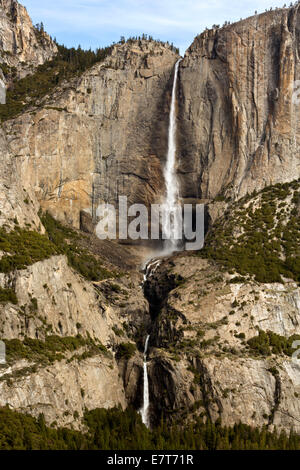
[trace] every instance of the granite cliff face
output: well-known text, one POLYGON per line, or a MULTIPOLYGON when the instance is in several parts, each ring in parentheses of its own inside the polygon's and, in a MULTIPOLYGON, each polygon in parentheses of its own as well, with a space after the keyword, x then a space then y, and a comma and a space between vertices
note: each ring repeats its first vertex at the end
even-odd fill
POLYGON ((52 58, 57 52, 57 48, 55 44, 47 33, 43 31, 38 31, 33 27, 32 22, 27 12, 26 8, 15 0, 0 0, 0 64, 4 64, 10 67, 15 67, 17 76, 21 77, 30 73, 39 65, 52 58))
POLYGON ((25 227, 27 222, 33 229, 43 231, 37 213, 39 206, 31 190, 26 191, 21 183, 17 173, 16 163, 10 152, 7 141, 2 129, 0 129, 0 223, 1 227, 5 226, 10 229, 14 228, 16 219, 21 227, 25 227))
MULTIPOLYGON (((30 413, 37 417, 42 412, 49 424, 55 422, 59 425, 68 425, 78 428, 85 409, 92 409, 100 407, 108 408, 120 405, 124 408, 135 400, 137 392, 129 396, 125 391, 123 377, 124 362, 118 360, 116 354, 119 344, 130 343, 145 328, 149 328, 149 319, 148 306, 140 286, 142 276, 132 271, 122 276, 119 280, 111 278, 100 282, 90 283, 68 266, 65 256, 54 257, 34 264, 25 269, 0 275, 0 287, 14 289, 18 300, 17 304, 6 302, 0 304, 0 336, 6 341, 8 358, 7 365, 0 365, 0 387, 1 393, 0 406, 8 406, 21 412, 30 413), (10 351, 25 340, 37 345, 37 341, 45 341, 46 338, 55 338, 56 342, 67 338, 78 343, 76 347, 62 351, 53 360, 39 354, 37 348, 34 355, 26 357, 17 353, 13 358, 10 351)), ((138 382, 141 377, 141 363, 137 370, 138 382)))
POLYGON ((293 102, 294 82, 300 78, 299 56, 300 6, 291 8, 281 9, 252 17, 234 24, 218 29, 206 31, 196 38, 188 50, 180 66, 179 123, 181 132, 179 137, 180 157, 179 171, 181 175, 182 193, 184 197, 214 198, 218 195, 237 198, 271 184, 292 180, 299 177, 299 141, 300 137, 299 118, 299 103, 293 102))
MULTIPOLYGON (((277 334, 284 346, 293 335, 300 335, 300 296, 298 283, 287 276, 281 282, 267 283, 259 282, 249 275, 240 278, 213 261, 184 253, 163 261, 142 289, 141 261, 146 252, 108 241, 101 242, 90 234, 77 231, 72 236, 86 248, 79 268, 72 264, 69 250, 72 240, 62 244, 62 233, 69 233, 70 226, 93 232, 98 204, 102 202, 116 203, 119 195, 127 195, 130 202, 159 202, 164 190, 162 170, 166 154, 170 96, 174 66, 178 56, 168 47, 157 42, 141 40, 116 45, 106 59, 42 98, 37 106, 4 123, 0 132, 0 243, 3 248, 0 257, 19 256, 5 242, 24 229, 44 234, 59 246, 58 252, 38 261, 26 260, 26 266, 0 272, 0 295, 10 297, 0 301, 0 338, 8 342, 9 362, 0 369, 0 405, 36 415, 43 412, 47 422, 79 427, 85 409, 133 404, 139 410, 142 398, 143 350, 146 334, 150 332, 149 369, 151 420, 154 425, 163 414, 171 421, 190 419, 200 415, 230 425, 240 421, 253 425, 300 431, 299 418, 300 369, 298 363, 281 351, 267 350, 267 355, 247 344, 262 331, 277 334), (40 206, 69 226, 47 232, 40 218, 40 206), (101 264, 108 270, 102 280, 92 280, 84 275, 91 256, 95 269, 101 264)), ((276 182, 292 181, 299 177, 299 133, 296 103, 292 102, 293 84, 299 77, 299 6, 257 16, 222 29, 206 31, 195 40, 180 65, 178 96, 178 168, 183 198, 203 198, 211 201, 219 194, 229 199, 225 202, 211 202, 209 209, 213 227, 228 206, 231 212, 229 197, 237 198, 276 182)), ((15 1, 0 0, 0 54, 2 63, 16 67, 20 76, 51 57, 57 50, 46 34, 36 35, 25 9, 15 1)), ((295 232, 299 217, 299 201, 289 210, 298 193, 294 188, 291 196, 271 204, 271 213, 277 213, 275 230, 291 218, 295 232)), ((236 209, 241 214, 259 208, 251 199, 247 206, 236 209)), ((263 215, 268 224, 272 222, 269 209, 263 215)), ((277 259, 282 258, 274 238, 274 243, 277 259)), ((237 218, 241 231, 247 221, 237 218)), ((286 240, 297 248, 298 238, 286 240)))
MULTIPOLYGON (((165 160, 166 150, 169 101, 174 64, 178 57, 168 48, 156 42, 141 41, 115 46, 110 56, 71 83, 67 83, 41 101, 40 106, 5 124, 9 142, 25 187, 32 186, 42 207, 48 209, 58 218, 79 228, 81 211, 88 212, 96 223, 96 210, 100 202, 116 203, 119 195, 127 195, 130 202, 158 202, 163 194, 162 166, 165 160)), ((219 29, 206 31, 196 38, 180 65, 178 99, 179 136, 178 169, 181 181, 181 193, 183 198, 215 199, 216 195, 237 198, 271 184, 296 179, 299 175, 299 151, 298 96, 293 84, 299 79, 299 6, 265 13, 219 29)))
POLYGON ((177 56, 172 50, 158 43, 145 41, 136 42, 132 44, 116 45, 109 57, 89 70, 78 79, 66 84, 65 89, 58 89, 54 95, 45 98, 40 107, 24 114, 12 121, 7 122, 5 126, 13 154, 25 187, 32 187, 43 208, 48 210, 59 219, 79 228, 81 210, 89 213, 96 221, 96 209, 101 202, 116 203, 119 195, 126 195, 130 203, 150 203, 160 199, 163 187, 162 168, 166 153, 168 117, 168 98, 172 73, 177 56))
POLYGON ((240 421, 256 426, 266 425, 270 428, 275 425, 280 429, 288 429, 292 427, 299 433, 299 402, 297 398, 300 388, 300 363, 282 355, 271 354, 267 358, 262 354, 255 355, 247 346, 247 341, 257 335, 258 330, 270 331, 287 338, 300 333, 299 323, 300 313, 300 289, 294 281, 284 284, 231 283, 232 276, 219 270, 215 264, 190 255, 179 255, 173 259, 163 262, 147 283, 150 302, 160 297, 157 286, 169 286, 170 291, 166 296, 166 287, 161 298, 162 303, 155 316, 151 333, 152 340, 149 361, 150 391, 153 419, 164 412, 174 419, 204 414, 215 420, 219 418, 228 426, 240 421))

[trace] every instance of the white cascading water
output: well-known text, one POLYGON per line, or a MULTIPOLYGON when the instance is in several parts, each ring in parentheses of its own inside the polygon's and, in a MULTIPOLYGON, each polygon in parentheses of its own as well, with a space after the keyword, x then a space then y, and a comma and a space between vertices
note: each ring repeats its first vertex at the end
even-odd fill
POLYGON ((173 212, 175 207, 178 203, 179 193, 179 184, 176 172, 176 153, 177 149, 176 140, 177 127, 176 118, 176 94, 179 64, 182 59, 179 59, 175 66, 171 104, 169 120, 168 143, 168 148, 167 159, 164 171, 164 175, 166 188, 165 198, 163 202, 166 214, 162 229, 165 236, 163 255, 167 255, 179 250, 180 245, 180 241, 175 238, 175 230, 177 213, 173 212), (168 219, 171 220, 171 224, 168 224, 168 219))
POLYGON ((146 339, 144 350, 144 365, 143 386, 143 406, 140 412, 142 417, 142 421, 148 428, 149 426, 149 385, 148 381, 147 362, 147 354, 150 335, 148 335, 146 339))
MULTIPOLYGON (((171 104, 169 121, 168 144, 168 149, 166 165, 164 170, 164 174, 166 190, 165 197, 163 203, 166 213, 163 223, 162 229, 164 234, 164 246, 161 255, 166 256, 171 254, 176 251, 180 250, 180 241, 175 238, 176 219, 177 215, 174 210, 179 198, 179 184, 176 172, 176 153, 177 149, 176 142, 176 133, 177 129, 176 118, 176 93, 179 63, 183 59, 179 59, 175 66, 171 104), (171 220, 171 225, 166 221, 171 220)), ((147 366, 147 354, 150 335, 148 335, 146 339, 144 351, 143 384, 143 406, 140 411, 143 423, 148 427, 150 426, 149 419, 149 388, 147 366)), ((161 263, 160 259, 151 259, 145 264, 144 275, 144 282, 155 273, 161 263)))

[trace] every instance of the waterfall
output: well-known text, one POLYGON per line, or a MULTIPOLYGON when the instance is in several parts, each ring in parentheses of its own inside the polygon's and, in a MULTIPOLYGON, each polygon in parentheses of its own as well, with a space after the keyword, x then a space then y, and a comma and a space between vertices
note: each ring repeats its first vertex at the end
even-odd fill
POLYGON ((144 353, 143 382, 143 406, 141 410, 140 411, 142 417, 142 421, 148 428, 150 424, 149 421, 149 385, 148 381, 147 362, 147 357, 148 345, 150 337, 150 335, 148 335, 145 342, 144 353))
POLYGON ((174 210, 178 202, 179 194, 179 184, 176 172, 176 153, 177 149, 176 140, 177 129, 176 116, 176 94, 179 64, 182 59, 180 59, 176 62, 174 74, 172 94, 171 105, 169 119, 168 142, 168 150, 166 163, 164 171, 165 184, 166 188, 165 198, 163 203, 165 212, 165 216, 162 227, 165 236, 164 247, 164 254, 167 255, 180 249, 180 240, 175 239, 176 231, 176 225, 178 221, 178 214, 174 210), (170 220, 170 225, 168 222, 170 220))
MULTIPOLYGON (((176 150, 177 152, 176 139, 177 128, 176 119, 176 96, 178 73, 179 66, 181 59, 179 59, 175 65, 172 93, 169 121, 168 140, 168 150, 165 168, 164 169, 164 175, 166 191, 163 203, 165 214, 162 223, 162 228, 165 240, 161 255, 167 256, 180 249, 181 241, 176 239, 176 228, 178 220, 178 212, 174 211, 178 203, 179 195, 179 184, 176 172, 176 150)), ((143 405, 140 411, 142 418, 142 422, 148 427, 150 426, 149 417, 149 389, 147 365, 147 354, 150 335, 148 335, 145 342, 144 353, 143 376, 143 405)), ((144 283, 153 275, 160 265, 161 260, 151 258, 145 263, 144 270, 144 283)))

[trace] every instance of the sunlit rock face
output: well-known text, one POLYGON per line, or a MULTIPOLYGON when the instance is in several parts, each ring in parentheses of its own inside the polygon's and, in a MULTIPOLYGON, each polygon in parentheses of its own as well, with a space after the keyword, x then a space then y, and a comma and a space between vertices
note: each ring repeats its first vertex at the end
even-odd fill
POLYGON ((217 195, 224 194, 228 196, 239 197, 268 185, 292 180, 300 176, 299 155, 300 129, 299 120, 299 104, 293 101, 294 82, 300 78, 299 52, 300 9, 298 5, 292 8, 280 9, 252 17, 220 29, 206 31, 196 38, 188 50, 180 68, 180 144, 180 165, 182 192, 185 197, 213 198, 217 195))
POLYGON ((25 227, 28 223, 32 229, 44 232, 40 220, 37 214, 39 206, 33 193, 29 187, 26 191, 18 176, 16 162, 13 158, 8 145, 4 132, 0 128, 0 227, 4 226, 8 229, 14 228, 16 221, 21 227, 25 227))
POLYGON ((49 209, 59 219, 80 227, 80 210, 87 210, 95 220, 97 206, 102 202, 117 203, 119 195, 127 196, 129 203, 144 203, 148 205, 161 197, 163 186, 162 168, 166 157, 169 104, 172 87, 172 75, 177 56, 171 49, 155 42, 142 41, 129 44, 117 45, 106 59, 89 70, 79 78, 56 90, 55 94, 46 100, 43 105, 33 113, 29 112, 5 124, 13 153, 18 156, 19 171, 26 186, 34 187, 37 197, 43 208, 49 209))
POLYGON ((256 355, 247 346, 247 341, 258 335, 258 330, 270 331, 287 338, 300 333, 300 289, 295 282, 263 284, 248 282, 233 284, 229 282, 230 276, 219 270, 216 264, 187 254, 181 254, 162 262, 148 282, 146 294, 150 302, 153 319, 151 334, 151 346, 148 361, 150 400, 150 415, 153 423, 158 423, 162 414, 168 414, 170 420, 179 416, 198 416, 202 413, 214 420, 220 418, 226 426, 242 421, 252 426, 267 426, 288 430, 293 427, 298 433, 300 429, 298 419, 299 412, 300 370, 299 360, 280 354, 256 355))
POLYGON ((16 67, 17 73, 20 77, 26 75, 39 65, 52 58, 57 52, 57 47, 46 31, 38 32, 34 27, 25 7, 15 0, 0 0, 0 63, 3 63, 10 67, 16 67))
MULTIPOLYGON (((41 102, 41 106, 33 112, 28 112, 5 125, 13 154, 18 156, 18 168, 25 185, 34 187, 38 200, 58 218, 79 228, 81 211, 89 212, 95 224, 97 206, 103 202, 116 204, 119 195, 128 195, 129 203, 142 202, 146 204, 161 201, 164 193, 163 169, 167 153, 167 134, 174 65, 178 57, 171 49, 155 42, 142 41, 115 46, 110 56, 84 73, 82 77, 65 84, 41 102)), ((178 137, 177 153, 181 197, 211 199, 220 194, 237 198, 274 183, 290 181, 299 176, 299 106, 293 83, 300 78, 298 54, 299 6, 258 15, 217 30, 206 31, 194 40, 179 68, 177 97, 178 137)))

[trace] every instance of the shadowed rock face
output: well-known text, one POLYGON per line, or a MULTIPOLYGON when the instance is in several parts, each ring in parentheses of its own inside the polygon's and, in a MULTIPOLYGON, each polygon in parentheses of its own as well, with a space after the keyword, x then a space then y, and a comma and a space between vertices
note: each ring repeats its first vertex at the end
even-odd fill
POLYGON ((179 126, 180 130, 180 170, 183 196, 211 198, 223 193, 227 196, 239 197, 273 183, 290 181, 299 176, 299 144, 300 138, 299 113, 299 105, 293 103, 292 98, 294 81, 300 79, 299 53, 300 10, 298 6, 288 9, 282 9, 253 17, 217 30, 206 31, 195 39, 180 66, 179 126))

